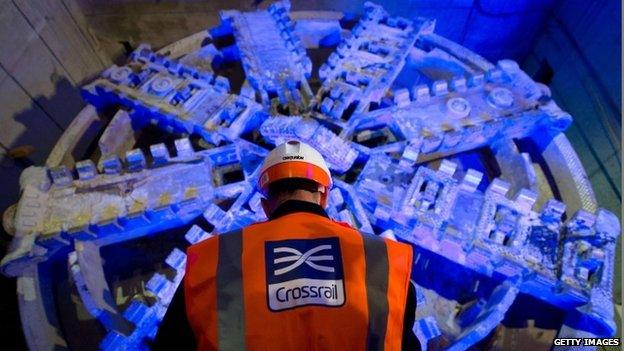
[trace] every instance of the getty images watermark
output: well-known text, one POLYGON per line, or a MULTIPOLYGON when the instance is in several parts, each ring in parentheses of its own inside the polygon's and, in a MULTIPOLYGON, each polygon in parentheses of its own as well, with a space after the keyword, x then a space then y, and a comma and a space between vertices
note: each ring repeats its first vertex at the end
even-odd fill
POLYGON ((556 338, 552 341, 554 346, 621 346, 621 338, 556 338))

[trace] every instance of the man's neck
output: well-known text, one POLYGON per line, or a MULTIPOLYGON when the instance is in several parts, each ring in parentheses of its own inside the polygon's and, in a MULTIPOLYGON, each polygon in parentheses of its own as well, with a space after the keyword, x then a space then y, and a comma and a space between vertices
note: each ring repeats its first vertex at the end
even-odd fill
POLYGON ((313 193, 309 191, 298 189, 292 193, 280 199, 278 199, 277 204, 275 208, 279 207, 282 203, 293 200, 298 201, 302 201, 314 203, 318 205, 319 203, 319 193, 313 193))
POLYGON ((319 204, 312 202, 293 199, 289 199, 289 200, 282 202, 271 214, 269 218, 271 221, 285 215, 293 213, 302 212, 316 214, 324 217, 329 218, 329 217, 323 208, 319 204))

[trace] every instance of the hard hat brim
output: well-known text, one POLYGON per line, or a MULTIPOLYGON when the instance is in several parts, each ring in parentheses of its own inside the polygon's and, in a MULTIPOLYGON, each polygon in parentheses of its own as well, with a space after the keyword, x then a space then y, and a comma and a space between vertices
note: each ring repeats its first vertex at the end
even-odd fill
POLYGON ((307 162, 297 161, 290 161, 276 164, 263 171, 259 178, 258 184, 260 189, 265 196, 267 194, 269 185, 274 182, 282 179, 293 178, 302 178, 312 180, 325 187, 329 187, 332 183, 330 175, 320 167, 307 162))

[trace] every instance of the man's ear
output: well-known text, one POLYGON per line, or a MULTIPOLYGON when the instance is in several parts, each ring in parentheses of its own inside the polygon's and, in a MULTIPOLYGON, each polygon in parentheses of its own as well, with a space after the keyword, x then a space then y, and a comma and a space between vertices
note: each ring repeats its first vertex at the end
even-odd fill
POLYGON ((270 217, 271 212, 271 207, 268 200, 264 198, 261 198, 261 204, 267 218, 270 217))
POLYGON ((326 188, 325 192, 321 193, 320 194, 320 206, 325 209, 327 207, 328 197, 328 191, 326 188))

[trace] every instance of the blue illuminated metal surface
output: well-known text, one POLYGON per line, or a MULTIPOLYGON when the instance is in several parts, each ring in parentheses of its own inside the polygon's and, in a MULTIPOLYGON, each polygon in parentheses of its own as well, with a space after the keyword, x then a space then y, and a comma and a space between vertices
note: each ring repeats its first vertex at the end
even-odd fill
POLYGON ((221 18, 231 26, 241 58, 243 68, 247 78, 260 97, 265 107, 271 108, 272 99, 276 99, 279 106, 289 109, 290 113, 294 114, 305 111, 312 97, 312 91, 307 81, 311 74, 312 64, 301 41, 293 32, 295 23, 287 16, 291 5, 287 2, 277 2, 264 11, 242 13, 238 11, 222 11, 221 18))
POLYGON ((615 244, 621 228, 616 216, 597 207, 580 162, 562 133, 572 120, 551 98, 548 88, 532 80, 513 61, 503 60, 493 65, 471 52, 434 34, 434 21, 389 16, 380 6, 367 2, 362 17, 342 38, 318 72, 319 91, 312 93, 312 64, 288 14, 290 4, 282 1, 260 12, 225 11, 221 23, 198 47, 172 58, 175 45, 155 54, 146 44, 136 49, 126 66, 113 66, 82 90, 85 99, 102 111, 123 108, 133 124, 110 123, 100 140, 102 158, 77 162, 74 167, 32 167, 22 173, 22 193, 13 223, 16 230, 13 246, 0 265, 4 274, 17 277, 22 320, 31 349, 69 348, 83 324, 66 309, 56 313, 50 302, 55 294, 52 267, 65 260, 69 273, 64 279, 77 304, 101 334, 96 343, 103 350, 146 349, 184 273, 186 245, 266 219, 254 184, 260 163, 272 146, 293 138, 305 141, 322 152, 335 175, 327 212, 334 219, 349 223, 361 231, 411 243, 415 248, 413 278, 417 285, 418 312, 414 330, 426 349, 428 340, 445 340, 430 349, 465 350, 488 337, 497 326, 521 324, 532 318, 563 336, 612 336, 616 331, 612 298, 615 244), (133 150, 110 146, 115 136, 148 130, 149 124, 169 134, 190 136, 133 150), (221 66, 240 61, 246 77, 239 94, 230 93, 230 80, 217 74, 221 66), (233 37, 235 46, 214 46, 220 37, 233 37), (72 322, 78 328, 63 335, 59 325, 72 322), (533 314, 517 312, 526 303, 533 304, 533 314), (145 264, 139 268, 130 257, 140 255, 145 264))

